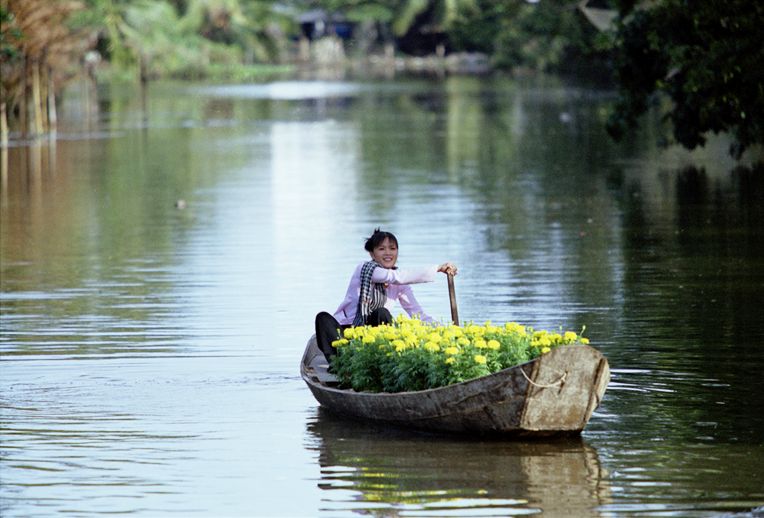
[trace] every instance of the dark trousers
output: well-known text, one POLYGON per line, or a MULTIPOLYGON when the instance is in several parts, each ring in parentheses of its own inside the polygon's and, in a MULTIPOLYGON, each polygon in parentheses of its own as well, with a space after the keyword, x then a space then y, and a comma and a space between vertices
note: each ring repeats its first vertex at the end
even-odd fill
MULTIPOLYGON (((336 354, 336 349, 331 346, 332 342, 341 338, 342 331, 351 325, 340 325, 332 315, 326 312, 320 312, 315 319, 316 338, 319 349, 323 352, 327 359, 331 362, 331 357, 336 354)), ((380 308, 370 313, 366 320, 365 325, 376 326, 383 324, 388 324, 392 322, 393 318, 389 310, 385 308, 380 308)))

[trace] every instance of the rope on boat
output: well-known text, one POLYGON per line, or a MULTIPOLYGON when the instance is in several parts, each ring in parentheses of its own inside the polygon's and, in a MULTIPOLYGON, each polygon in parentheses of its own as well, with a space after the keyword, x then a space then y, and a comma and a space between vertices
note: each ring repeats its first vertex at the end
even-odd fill
POLYGON ((551 388, 559 385, 561 387, 565 380, 567 376, 567 372, 563 372, 560 377, 560 378, 553 382, 549 384, 539 384, 530 379, 524 371, 521 367, 520 371, 528 382, 532 385, 539 388, 551 388))

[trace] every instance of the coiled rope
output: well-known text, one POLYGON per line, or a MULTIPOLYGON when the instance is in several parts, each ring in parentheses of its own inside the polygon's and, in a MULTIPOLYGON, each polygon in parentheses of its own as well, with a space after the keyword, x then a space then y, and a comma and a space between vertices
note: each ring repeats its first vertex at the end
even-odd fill
POLYGON ((522 368, 520 370, 523 375, 528 382, 532 385, 539 388, 551 388, 559 385, 561 387, 565 380, 567 376, 567 372, 563 372, 560 377, 560 378, 553 382, 549 384, 540 384, 535 382, 529 378, 522 368))

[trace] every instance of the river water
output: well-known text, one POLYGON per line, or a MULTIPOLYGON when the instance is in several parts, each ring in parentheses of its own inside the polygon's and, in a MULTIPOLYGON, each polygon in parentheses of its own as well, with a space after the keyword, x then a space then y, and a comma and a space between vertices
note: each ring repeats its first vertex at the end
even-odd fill
MULTIPOLYGON (((254 85, 151 84, 144 96, 130 87, 102 86, 97 98, 83 86, 74 86, 62 102, 58 138, 54 143, 15 145, 6 152, 1 194, 2 332, 0 339, 0 512, 4 517, 129 515, 142 516, 504 516, 542 513, 547 516, 752 516, 764 513, 764 203, 764 177, 729 161, 722 138, 696 153, 657 148, 654 121, 622 145, 609 142, 604 130, 610 95, 548 79, 525 81, 449 77, 441 81, 399 80, 376 83, 304 81, 254 85), (613 377, 603 402, 579 440, 523 442, 427 435, 342 420, 321 410, 299 377, 298 364, 316 312, 338 306, 353 268, 363 258, 362 241, 376 225, 398 234, 401 266, 453 261, 461 267, 456 286, 461 320, 525 323, 539 329, 581 329, 609 359, 613 377)), ((450 316, 445 278, 415 288, 420 303, 437 319, 450 316)))

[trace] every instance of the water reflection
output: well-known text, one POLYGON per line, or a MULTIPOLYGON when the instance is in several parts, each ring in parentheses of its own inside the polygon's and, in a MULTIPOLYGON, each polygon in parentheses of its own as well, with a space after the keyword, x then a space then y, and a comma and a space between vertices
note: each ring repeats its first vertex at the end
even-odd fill
MULTIPOLYGON (((733 167, 718 140, 698 154, 656 150, 649 129, 621 147, 608 140, 603 125, 608 96, 541 80, 532 85, 499 79, 453 77, 437 82, 399 80, 383 84, 277 83, 271 86, 199 87, 158 83, 139 93, 104 87, 96 115, 82 95, 65 97, 57 144, 4 149, 0 203, 0 321, 2 452, 2 499, 13 498, 14 508, 2 514, 29 516, 38 498, 62 496, 51 508, 154 515, 164 511, 252 515, 253 500, 262 514, 314 515, 323 497, 323 514, 478 514, 567 513, 568 499, 578 515, 639 512, 705 515, 750 509, 764 503, 760 480, 764 426, 763 337, 764 173, 733 167), (579 444, 458 442, 427 436, 405 436, 337 421, 318 412, 296 369, 316 311, 335 308, 354 265, 363 258, 362 239, 377 224, 395 231, 401 240, 401 265, 425 264, 443 256, 462 265, 456 289, 463 320, 519 321, 541 328, 582 328, 610 361, 614 380, 579 444), (96 486, 104 472, 120 487, 96 486), (141 466, 124 451, 143 451, 141 466), (165 475, 173 484, 152 492, 165 475), (188 200, 185 211, 174 208, 177 199, 188 200), (85 458, 66 465, 73 451, 85 458)), ((436 317, 450 314, 443 282, 417 287, 417 299, 436 317)))
POLYGON ((546 516, 599 516, 598 508, 611 500, 607 474, 602 467, 596 450, 581 438, 552 442, 485 441, 409 432, 347 420, 319 408, 307 427, 309 448, 317 450, 321 474, 317 484, 325 491, 322 511, 330 516, 333 512, 360 512, 377 516, 502 516, 542 513, 546 516))

